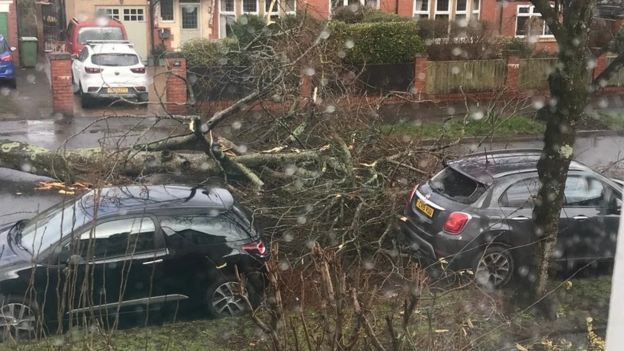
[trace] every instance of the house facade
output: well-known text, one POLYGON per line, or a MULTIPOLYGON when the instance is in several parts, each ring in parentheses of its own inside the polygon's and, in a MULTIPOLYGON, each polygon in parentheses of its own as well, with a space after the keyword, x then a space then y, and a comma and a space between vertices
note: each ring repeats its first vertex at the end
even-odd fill
MULTIPOLYGON (((6 38, 10 46, 17 48, 18 46, 17 14, 15 0, 0 0, 0 34, 6 38)), ((14 51, 14 59, 16 63, 20 62, 19 59, 19 50, 14 51)))
MULTIPOLYGON (((453 21, 475 19, 489 23, 494 32, 500 36, 512 38, 526 38, 536 45, 537 49, 556 51, 557 47, 554 37, 530 1, 496 0, 152 0, 154 13, 153 26, 150 22, 149 0, 65 0, 67 17, 87 18, 99 13, 118 19, 123 22, 128 30, 130 38, 144 57, 148 56, 153 40, 155 46, 162 44, 169 49, 179 49, 184 42, 196 38, 220 39, 229 35, 229 24, 242 15, 247 14, 259 15, 271 19, 300 11, 304 11, 319 18, 331 18, 332 11, 337 7, 357 3, 418 20, 425 19, 437 19, 453 21), (150 28, 154 28, 154 32, 150 34, 150 28)), ((620 13, 605 5, 602 1, 596 15, 620 13)), ((3 3, 12 3, 12 0, 0 0, 0 10, 3 3)), ((621 5, 615 4, 613 8, 622 9, 621 5)))

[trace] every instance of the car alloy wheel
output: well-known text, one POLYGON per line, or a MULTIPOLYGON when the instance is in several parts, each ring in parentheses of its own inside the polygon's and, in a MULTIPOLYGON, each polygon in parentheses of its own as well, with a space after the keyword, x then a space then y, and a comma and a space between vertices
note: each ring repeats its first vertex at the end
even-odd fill
POLYGON ((23 339, 30 339, 34 336, 36 323, 34 311, 28 306, 20 303, 9 303, 4 305, 0 309, 0 329, 2 332, 2 336, 4 340, 11 338, 18 340, 23 339))
POLYGON ((229 282, 225 282, 218 286, 214 291, 211 298, 211 303, 215 311, 220 315, 225 316, 229 315, 230 316, 239 315, 248 310, 247 304, 243 297, 240 294, 240 283, 231 281, 229 282))
POLYGON ((483 255, 478 262, 475 274, 476 279, 479 284, 494 287, 500 287, 508 283, 511 277, 513 266, 511 259, 506 251, 492 250, 488 250, 483 255))

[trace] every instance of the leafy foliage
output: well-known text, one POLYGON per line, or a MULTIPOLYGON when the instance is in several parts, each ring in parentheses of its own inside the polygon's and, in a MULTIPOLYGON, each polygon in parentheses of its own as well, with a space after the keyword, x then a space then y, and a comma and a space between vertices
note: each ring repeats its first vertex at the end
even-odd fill
POLYGON ((417 53, 424 53, 424 44, 418 35, 418 25, 415 21, 362 23, 348 24, 336 21, 330 24, 334 44, 337 46, 337 50, 346 52, 345 60, 352 64, 394 64, 412 62, 417 53))
POLYGON ((333 20, 349 23, 364 23, 387 22, 403 22, 410 21, 410 18, 402 17, 396 14, 384 12, 373 8, 356 4, 352 4, 348 6, 339 7, 334 11, 333 20))

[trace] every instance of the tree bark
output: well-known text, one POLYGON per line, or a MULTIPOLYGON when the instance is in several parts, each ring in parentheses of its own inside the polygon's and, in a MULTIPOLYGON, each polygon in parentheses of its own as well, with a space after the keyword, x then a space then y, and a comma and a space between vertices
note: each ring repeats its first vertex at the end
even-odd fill
MULTIPOLYGON (((171 173, 180 172, 190 174, 215 175, 219 174, 221 169, 215 160, 208 158, 204 153, 175 153, 167 151, 159 152, 153 152, 126 150, 119 150, 111 152, 97 148, 89 149, 76 149, 63 153, 57 153, 44 148, 29 144, 0 139, 0 167, 15 169, 38 175, 46 176, 65 181, 76 181, 99 171, 106 172, 113 170, 118 174, 129 176, 145 175, 155 173, 171 173)), ((317 150, 299 152, 286 152, 277 154, 263 153, 257 153, 228 157, 231 161, 243 166, 227 169, 233 174, 241 174, 244 170, 255 169, 261 170, 265 166, 285 166, 301 162, 320 161, 323 155, 317 150)))
POLYGON ((544 147, 537 167, 541 185, 537 197, 533 213, 536 240, 538 248, 535 261, 537 276, 533 291, 534 302, 544 297, 547 287, 549 261, 552 256, 559 229, 559 218, 563 203, 565 186, 569 165, 572 159, 575 137, 576 125, 589 101, 590 82, 589 78, 587 41, 595 1, 579 1, 561 4, 563 13, 560 21, 558 11, 553 10, 547 0, 533 0, 534 5, 542 12, 544 19, 552 28, 559 46, 559 63, 556 69, 549 77, 549 85, 552 103, 542 111, 547 123, 544 139, 544 147))

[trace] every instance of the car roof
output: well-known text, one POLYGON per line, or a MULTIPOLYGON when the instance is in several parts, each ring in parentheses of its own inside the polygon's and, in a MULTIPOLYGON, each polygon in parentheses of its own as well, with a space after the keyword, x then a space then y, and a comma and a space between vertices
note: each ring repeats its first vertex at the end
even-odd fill
POLYGON ((131 54, 138 55, 136 51, 131 44, 125 43, 98 43, 90 44, 87 41, 87 46, 90 47, 92 52, 96 54, 104 54, 108 53, 123 54, 131 54))
MULTIPOLYGON (((497 150, 468 155, 458 160, 446 162, 448 166, 456 171, 481 183, 487 185, 491 185, 494 181, 494 179, 514 174, 532 172, 537 171, 537 163, 541 156, 542 150, 532 149, 511 149, 509 150, 497 150)), ((570 162, 570 170, 588 170, 589 168, 577 161, 570 162)))
POLYGON ((146 213, 169 209, 204 209, 208 211, 226 211, 232 208, 234 204, 233 196, 228 190, 217 187, 210 188, 173 185, 160 185, 142 186, 136 185, 105 188, 91 191, 81 197, 78 201, 85 214, 91 217, 103 217, 132 214, 137 212, 146 213))

